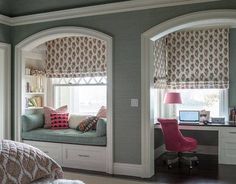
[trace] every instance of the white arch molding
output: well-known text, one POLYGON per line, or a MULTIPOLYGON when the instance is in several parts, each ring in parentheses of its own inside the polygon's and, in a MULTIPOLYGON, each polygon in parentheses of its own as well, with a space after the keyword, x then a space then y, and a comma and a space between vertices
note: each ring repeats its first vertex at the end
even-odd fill
POLYGON ((216 10, 202 11, 188 14, 181 16, 175 18, 162 23, 152 28, 145 32, 141 36, 141 91, 141 124, 142 129, 141 134, 141 149, 142 177, 147 178, 151 177, 154 173, 154 130, 153 103, 153 93, 153 64, 154 60, 153 55, 154 41, 172 32, 190 28, 194 27, 211 26, 225 26, 236 27, 236 10, 216 10))
POLYGON ((113 174, 113 132, 112 111, 113 107, 112 102, 113 104, 112 93, 112 37, 103 33, 99 32, 98 31, 80 27, 55 27, 57 28, 48 29, 37 33, 25 39, 15 46, 15 64, 14 62, 15 68, 15 85, 14 83, 15 90, 15 94, 14 99, 15 97, 14 106, 15 110, 14 117, 14 137, 16 141, 21 141, 21 116, 23 112, 24 104, 22 104, 22 91, 24 88, 22 81, 22 75, 24 74, 24 70, 23 57, 22 58, 23 51, 28 51, 36 47, 41 44, 54 39, 69 36, 89 36, 98 38, 102 40, 106 41, 108 47, 107 56, 107 107, 108 111, 107 116, 107 156, 107 173, 113 174))

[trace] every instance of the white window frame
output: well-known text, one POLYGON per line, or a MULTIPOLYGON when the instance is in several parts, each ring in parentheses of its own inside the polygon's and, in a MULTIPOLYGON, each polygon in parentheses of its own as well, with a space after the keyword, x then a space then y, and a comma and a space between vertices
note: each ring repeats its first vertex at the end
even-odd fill
POLYGON ((226 119, 224 120, 229 121, 229 89, 223 89, 225 90, 221 90, 220 95, 220 113, 219 111, 220 116, 226 117, 224 118, 226 119))
MULTIPOLYGON (((225 117, 225 121, 228 121, 229 119, 229 111, 228 106, 229 108, 228 103, 228 98, 229 90, 227 89, 218 89, 220 90, 219 101, 219 117, 225 117)), ((174 106, 174 111, 176 114, 176 106, 174 106)), ((189 90, 191 90, 190 88, 189 90)), ((201 90, 200 88, 199 90, 201 90)))
MULTIPOLYGON (((53 107, 56 108, 56 94, 55 96, 56 90, 55 89, 56 87, 65 86, 71 87, 72 86, 106 86, 107 88, 107 84, 53 84, 52 87, 53 85, 52 95, 53 93, 52 97, 53 95, 53 107)), ((108 91, 105 92, 108 94, 108 91)), ((108 97, 107 98, 108 100, 108 97)), ((107 107, 107 104, 106 105, 107 107)))

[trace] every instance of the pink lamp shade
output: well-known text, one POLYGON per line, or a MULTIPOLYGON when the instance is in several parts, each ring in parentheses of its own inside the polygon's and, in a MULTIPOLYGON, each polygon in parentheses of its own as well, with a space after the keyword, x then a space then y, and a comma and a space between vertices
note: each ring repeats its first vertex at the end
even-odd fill
POLYGON ((165 94, 164 101, 165 104, 181 104, 182 102, 180 93, 174 92, 169 92, 165 94))

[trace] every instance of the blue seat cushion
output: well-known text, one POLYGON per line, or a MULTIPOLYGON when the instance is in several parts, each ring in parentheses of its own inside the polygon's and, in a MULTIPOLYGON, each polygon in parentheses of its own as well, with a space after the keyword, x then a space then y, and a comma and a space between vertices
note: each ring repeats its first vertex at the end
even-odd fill
POLYGON ((27 115, 22 115, 21 120, 22 118, 22 130, 23 132, 27 132, 33 130, 33 129, 42 128, 44 124, 44 115, 42 114, 27 114, 29 115, 25 114, 27 115))
POLYGON ((38 129, 33 130, 26 132, 22 132, 22 138, 23 140, 42 141, 48 142, 65 143, 73 144, 86 145, 102 146, 106 146, 107 140, 106 136, 97 137, 96 132, 97 131, 89 131, 84 133, 73 129, 64 129, 56 130, 40 128, 38 129))

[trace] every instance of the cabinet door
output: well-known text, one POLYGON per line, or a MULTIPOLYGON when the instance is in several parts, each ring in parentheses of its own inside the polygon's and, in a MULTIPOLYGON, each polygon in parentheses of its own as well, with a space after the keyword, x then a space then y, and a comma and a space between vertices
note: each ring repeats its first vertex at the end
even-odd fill
POLYGON ((219 145, 219 163, 222 164, 236 164, 236 130, 232 129, 228 129, 224 130, 220 130, 219 145))
POLYGON ((64 167, 68 167, 82 169, 98 171, 106 172, 106 147, 85 146, 77 145, 73 145, 63 144, 63 165, 64 167))
POLYGON ((58 143, 54 143, 40 142, 28 141, 24 141, 24 143, 28 144, 37 148, 44 152, 46 154, 53 159, 59 164, 61 165, 62 163, 62 144, 58 143))

